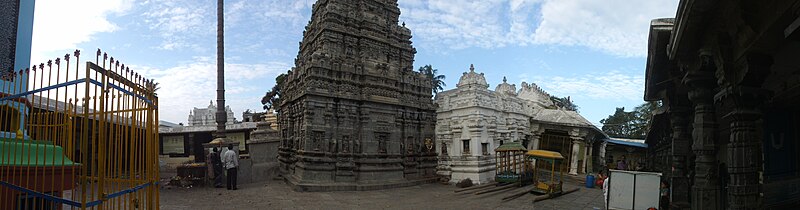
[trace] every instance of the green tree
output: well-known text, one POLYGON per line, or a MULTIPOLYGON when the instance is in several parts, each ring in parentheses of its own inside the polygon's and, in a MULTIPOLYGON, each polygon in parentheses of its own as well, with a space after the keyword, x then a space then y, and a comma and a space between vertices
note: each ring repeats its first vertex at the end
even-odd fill
POLYGON ((550 96, 551 101, 558 107, 564 108, 571 111, 576 111, 578 110, 578 106, 571 100, 569 96, 562 98, 561 98, 554 96, 550 96))
POLYGON ((648 127, 654 111, 660 107, 660 103, 656 102, 646 102, 636 107, 635 107, 633 111, 625 111, 625 107, 618 107, 613 115, 610 115, 606 118, 599 121, 603 124, 602 129, 605 133, 612 137, 627 138, 633 138, 640 139, 645 138, 649 127, 648 127))
POLYGON ((601 120, 600 123, 603 124, 602 129, 606 134, 612 137, 631 138, 635 138, 640 137, 632 134, 633 126, 635 115, 633 111, 629 112, 626 112, 624 107, 617 107, 613 115, 610 115, 606 118, 601 120))
MULTIPOLYGON (((281 103, 281 88, 284 83, 286 78, 288 74, 286 73, 282 73, 275 78, 276 84, 262 97, 261 102, 263 106, 263 109, 267 110, 280 105, 281 103)), ((287 72, 291 74, 291 71, 287 72)))
POLYGON ((649 129, 649 126, 652 119, 653 114, 660 106, 660 102, 646 102, 634 108, 635 116, 634 120, 632 133, 637 134, 643 138, 645 137, 649 129))
POLYGON ((432 93, 435 95, 439 92, 445 90, 442 88, 446 86, 446 85, 444 81, 447 77, 444 75, 438 75, 438 69, 434 69, 431 65, 427 65, 420 67, 418 71, 419 72, 428 76, 431 80, 432 93))

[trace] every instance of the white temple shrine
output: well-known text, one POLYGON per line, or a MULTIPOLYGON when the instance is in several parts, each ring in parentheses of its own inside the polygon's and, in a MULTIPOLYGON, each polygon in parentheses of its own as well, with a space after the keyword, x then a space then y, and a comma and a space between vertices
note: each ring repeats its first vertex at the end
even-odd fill
POLYGON ((543 149, 559 152, 568 159, 560 167, 574 175, 591 171, 601 163, 598 159, 600 155, 600 139, 605 137, 600 130, 576 112, 557 107, 550 99, 550 95, 534 84, 523 82, 518 91, 516 85, 507 83, 504 77, 503 83, 497 85, 494 91, 490 90, 483 73, 476 73, 473 65, 468 72, 463 73, 455 89, 447 90, 436 95, 435 100, 437 106, 436 145, 439 161, 437 172, 440 176, 449 177, 452 184, 467 178, 478 184, 485 183, 494 180, 496 163, 494 149, 507 142, 520 142, 529 149, 543 149))

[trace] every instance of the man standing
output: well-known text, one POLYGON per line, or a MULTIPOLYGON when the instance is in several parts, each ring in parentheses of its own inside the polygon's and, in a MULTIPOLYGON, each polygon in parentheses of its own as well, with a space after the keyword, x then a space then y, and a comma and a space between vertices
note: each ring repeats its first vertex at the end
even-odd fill
POLYGON ((602 185, 603 193, 604 197, 605 209, 609 209, 608 206, 608 196, 609 182, 610 176, 607 176, 603 181, 603 187, 602 185))
POLYGON ((227 190, 237 190, 236 184, 237 174, 238 165, 239 165, 238 161, 238 157, 233 150, 233 145, 228 145, 228 150, 224 153, 222 157, 222 161, 227 171, 227 190))
POLYGON ((214 187, 217 188, 221 188, 222 186, 223 167, 219 150, 216 146, 213 149, 213 153, 211 153, 210 158, 212 164, 214 177, 214 187))
POLYGON ((617 163, 617 168, 615 169, 620 170, 627 170, 627 166, 625 156, 623 155, 619 161, 617 163))

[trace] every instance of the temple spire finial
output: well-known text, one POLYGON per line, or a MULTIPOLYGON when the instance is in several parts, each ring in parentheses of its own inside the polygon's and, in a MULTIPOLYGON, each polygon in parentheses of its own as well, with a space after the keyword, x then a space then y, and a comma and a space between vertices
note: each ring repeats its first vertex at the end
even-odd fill
POLYGON ((470 72, 474 72, 474 65, 472 64, 470 64, 470 72))
POLYGON ((506 83, 507 83, 507 80, 505 76, 503 78, 503 82, 506 83))

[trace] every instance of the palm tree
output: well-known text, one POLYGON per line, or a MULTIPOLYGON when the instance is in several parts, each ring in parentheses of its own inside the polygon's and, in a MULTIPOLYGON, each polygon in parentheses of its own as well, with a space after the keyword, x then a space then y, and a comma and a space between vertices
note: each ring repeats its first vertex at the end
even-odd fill
POLYGON ((432 93, 435 95, 439 92, 445 90, 442 88, 446 86, 446 85, 444 81, 447 77, 443 75, 437 75, 438 73, 438 69, 434 69, 430 64, 420 67, 418 71, 423 74, 427 75, 431 80, 432 93))
POLYGON ((148 83, 147 82, 145 89, 146 91, 151 92, 156 96, 158 96, 158 95, 157 91, 160 90, 161 87, 159 82, 156 82, 152 81, 148 83))

